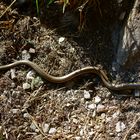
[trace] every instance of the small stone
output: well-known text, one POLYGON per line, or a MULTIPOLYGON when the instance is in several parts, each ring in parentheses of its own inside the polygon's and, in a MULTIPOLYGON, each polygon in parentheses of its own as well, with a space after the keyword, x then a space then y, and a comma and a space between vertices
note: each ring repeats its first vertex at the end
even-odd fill
POLYGON ((140 90, 137 90, 137 88, 134 92, 135 97, 140 97, 140 90))
POLYGON ((13 81, 11 84, 12 89, 13 88, 17 86, 16 85, 13 81))
POLYGON ((70 47, 69 51, 72 55, 75 51, 75 48, 70 47))
POLYGON ((92 131, 88 133, 89 136, 93 136, 94 134, 94 132, 92 131))
POLYGON ((7 95, 8 93, 7 89, 6 91, 5 89, 3 92, 4 95, 7 95))
POLYGON ((106 120, 107 123, 112 121, 112 117, 107 117, 106 120))
POLYGON ((96 115, 96 111, 94 110, 92 115, 93 119, 96 115))
POLYGON ((78 124, 78 120, 75 118, 73 118, 73 123, 78 124))
POLYGON ((101 116, 102 119, 105 119, 106 118, 106 114, 104 113, 102 113, 101 116))
POLYGON ((28 54, 27 50, 23 50, 22 53, 22 60, 29 60, 31 57, 29 53, 28 54))
POLYGON ((120 111, 118 109, 112 116, 113 118, 117 118, 120 113, 120 111))
POLYGON ((35 135, 34 140, 42 140, 43 138, 42 134, 36 136, 35 135))
POLYGON ((82 105, 85 101, 85 99, 83 98, 81 98, 81 103, 82 105))
POLYGON ((23 89, 25 90, 30 89, 31 85, 30 87, 30 84, 26 83, 23 83, 23 89))
POLYGON ((117 133, 117 137, 121 137, 122 134, 121 133, 117 133))
POLYGON ((76 135, 75 140, 81 140, 81 137, 77 136, 76 135))
POLYGON ((35 131, 36 129, 36 127, 33 122, 30 126, 31 129, 35 131))
POLYGON ((88 105, 88 108, 93 110, 96 109, 96 104, 92 104, 88 105))
POLYGON ((10 70, 11 74, 11 79, 15 79, 16 78, 15 69, 16 68, 14 68, 10 70))
POLYGON ((97 107, 97 111, 98 113, 106 111, 105 110, 105 106, 101 104, 98 104, 97 107))
POLYGON ((65 93, 68 95, 72 93, 72 92, 73 91, 69 90, 65 93))
POLYGON ((65 37, 60 37, 58 41, 60 45, 65 39, 65 37))
POLYGON ((118 132, 118 133, 123 131, 126 127, 124 123, 120 121, 116 124, 116 132, 118 132))
POLYGON ((12 93, 13 98, 19 97, 19 95, 20 91, 17 91, 13 90, 12 93))
POLYGON ((29 118, 29 114, 28 113, 24 113, 23 116, 25 118, 29 118))
POLYGON ((35 53, 35 49, 31 48, 29 49, 29 53, 34 54, 35 53))
POLYGON ((101 128, 100 127, 99 125, 95 125, 95 127, 93 127, 97 130, 101 128))
POLYGON ((101 98, 98 96, 97 95, 94 99, 94 103, 97 104, 101 102, 101 98))
POLYGON ((110 136, 114 136, 114 133, 110 132, 109 134, 110 136))
POLYGON ((45 133, 49 131, 49 124, 46 124, 46 122, 43 126, 43 132, 45 133))
POLYGON ((30 80, 34 79, 34 75, 35 75, 34 71, 29 71, 26 76, 26 79, 32 79, 30 80))
POLYGON ((115 73, 116 71, 116 67, 112 66, 112 69, 115 73))
POLYGON ((52 134, 56 132, 56 128, 50 128, 49 133, 50 134, 52 134))
POLYGON ((0 101, 2 101, 6 99, 7 97, 4 95, 0 95, 0 101))
POLYGON ((22 91, 23 88, 21 86, 17 86, 17 88, 15 88, 19 91, 22 91))
POLYGON ((35 133, 36 131, 38 134, 39 130, 40 129, 35 129, 35 133))
POLYGON ((91 96, 89 92, 85 90, 84 91, 84 98, 88 100, 89 98, 90 100, 91 96))
POLYGON ((137 139, 138 135, 137 137, 137 134, 133 134, 132 136, 131 134, 131 139, 133 140, 137 139))
POLYGON ((84 130, 82 128, 79 133, 81 137, 82 136, 84 135, 84 130))
POLYGON ((19 111, 19 109, 12 109, 11 112, 12 110, 13 114, 17 114, 19 111))

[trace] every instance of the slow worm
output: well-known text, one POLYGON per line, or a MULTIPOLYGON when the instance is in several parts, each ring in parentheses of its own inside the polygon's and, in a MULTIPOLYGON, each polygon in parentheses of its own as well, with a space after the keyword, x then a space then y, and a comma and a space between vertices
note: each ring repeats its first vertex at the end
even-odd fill
POLYGON ((109 88, 108 89, 117 91, 121 90, 125 90, 140 89, 140 83, 125 83, 114 85, 109 81, 107 76, 104 72, 104 71, 97 67, 85 67, 74 71, 64 76, 58 77, 57 77, 50 75, 47 73, 36 64, 30 61, 26 60, 19 60, 21 61, 17 61, 13 63, 6 65, 4 65, 0 66, 0 71, 6 70, 14 67, 20 65, 27 65, 32 68, 44 79, 50 82, 55 83, 64 83, 69 81, 77 77, 78 76, 82 76, 84 74, 93 74, 98 75, 101 79, 105 87, 109 88))

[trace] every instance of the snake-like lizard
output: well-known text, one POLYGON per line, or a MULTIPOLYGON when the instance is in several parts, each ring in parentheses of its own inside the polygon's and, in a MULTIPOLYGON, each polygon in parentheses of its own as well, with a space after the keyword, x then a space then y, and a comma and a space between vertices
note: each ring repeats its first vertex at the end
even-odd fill
POLYGON ((140 89, 140 83, 124 83, 115 85, 111 83, 108 79, 107 75, 105 73, 101 68, 95 67, 90 67, 92 66, 82 68, 74 71, 64 76, 58 77, 53 76, 47 73, 36 64, 28 60, 19 60, 21 61, 17 61, 7 65, 4 65, 0 66, 0 71, 9 69, 19 65, 27 65, 32 68, 44 79, 50 82, 55 83, 64 83, 69 81, 77 77, 78 76, 80 76, 84 74, 94 74, 98 75, 101 79, 105 87, 109 88, 108 89, 117 91, 121 90, 125 90, 140 89))

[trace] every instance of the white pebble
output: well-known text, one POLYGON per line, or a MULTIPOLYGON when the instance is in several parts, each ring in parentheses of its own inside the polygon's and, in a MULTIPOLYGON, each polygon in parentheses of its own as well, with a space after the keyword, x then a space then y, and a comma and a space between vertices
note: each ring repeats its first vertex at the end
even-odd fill
POLYGON ((89 92, 90 91, 84 90, 84 98, 86 99, 90 99, 91 97, 91 96, 89 92))
POLYGON ((56 132, 56 128, 50 128, 49 133, 50 134, 52 134, 56 132))
POLYGON ((101 102, 101 98, 98 96, 97 95, 94 99, 94 103, 97 104, 101 102))
POLYGON ((35 133, 36 131, 38 134, 39 130, 40 129, 35 129, 35 133))
POLYGON ((19 109, 12 109, 13 114, 17 114, 19 111, 19 109))
POLYGON ((76 135, 75 140, 81 140, 81 137, 77 136, 76 135))
POLYGON ((42 140, 43 138, 42 134, 36 136, 35 135, 34 140, 42 140))
POLYGON ((78 120, 75 118, 73 118, 73 123, 78 124, 78 120))
POLYGON ((114 136, 114 133, 110 132, 109 134, 110 136, 114 136))
POLYGON ((120 113, 120 111, 118 109, 112 116, 113 118, 117 118, 120 113))
POLYGON ((23 89, 25 90, 30 89, 31 85, 30 87, 30 84, 26 83, 23 83, 23 89))
POLYGON ((0 101, 5 100, 7 97, 4 95, 0 95, 0 101))
POLYGON ((9 92, 6 90, 4 90, 3 93, 5 95, 9 92))
POLYGON ((12 89, 13 88, 17 86, 16 85, 13 81, 11 84, 12 89))
POLYGON ((22 53, 22 60, 29 60, 31 57, 29 53, 28 54, 27 50, 23 50, 22 53))
POLYGON ((94 110, 92 115, 93 119, 96 115, 96 111, 94 110))
POLYGON ((134 140, 137 138, 137 134, 133 134, 132 136, 131 134, 131 139, 134 140))
POLYGON ((32 71, 29 71, 26 76, 26 79, 34 79, 34 74, 36 74, 32 71))
POLYGON ((97 107, 97 112, 103 112, 105 110, 105 106, 101 104, 98 104, 97 107))
POLYGON ((124 123, 120 121, 116 124, 116 132, 122 132, 126 127, 124 123))
POLYGON ((90 136, 93 136, 94 132, 92 131, 90 132, 88 132, 89 137, 90 136))
POLYGON ((73 54, 75 52, 75 48, 72 48, 72 46, 69 50, 69 52, 73 54))
POLYGON ((45 133, 49 131, 49 124, 44 124, 43 127, 43 132, 45 133))
POLYGON ((93 110, 96 108, 96 104, 92 104, 88 105, 89 110, 90 109, 94 109, 93 110))
POLYGON ((31 48, 29 49, 29 53, 35 54, 33 53, 35 53, 35 49, 31 48))
POLYGON ((36 129, 36 127, 33 122, 30 126, 31 129, 35 131, 36 129))
POLYGON ((107 123, 112 121, 112 117, 106 117, 106 121, 107 123))
POLYGON ((29 114, 28 113, 24 113, 23 116, 25 118, 29 118, 29 114))
POLYGON ((81 137, 82 136, 84 135, 84 130, 82 128, 79 133, 81 137))
POLYGON ((113 65, 112 69, 115 73, 116 69, 113 65))
POLYGON ((134 92, 135 97, 140 97, 140 90, 137 90, 137 88, 134 92))
POLYGON ((105 119, 106 118, 106 114, 104 113, 102 113, 101 116, 102 119, 105 119))
POLYGON ((10 70, 11 74, 11 79, 15 79, 16 77, 15 70, 16 72, 15 68, 14 68, 10 70))
POLYGON ((65 39, 65 37, 60 37, 58 41, 60 45, 65 39))

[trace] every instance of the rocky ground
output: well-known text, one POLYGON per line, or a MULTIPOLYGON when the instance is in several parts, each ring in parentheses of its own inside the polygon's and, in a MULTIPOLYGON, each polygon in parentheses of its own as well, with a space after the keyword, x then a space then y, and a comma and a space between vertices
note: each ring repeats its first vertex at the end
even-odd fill
MULTIPOLYGON (((126 94, 122 91, 117 93, 109 90, 103 86, 102 82, 98 77, 89 75, 84 76, 64 84, 53 84, 42 79, 32 69, 27 66, 19 66, 15 68, 0 72, 0 140, 20 140, 24 139, 31 140, 55 140, 59 139, 66 140, 66 139, 75 140, 136 140, 140 139, 140 104, 139 95, 133 92, 130 94, 126 94)), ((109 73, 112 71, 109 61, 113 53, 111 47, 107 48, 109 53, 99 52, 103 49, 100 46, 104 46, 105 50, 107 45, 102 41, 102 37, 95 37, 95 42, 100 41, 99 49, 94 49, 96 52, 91 53, 91 49, 82 47, 71 37, 65 37, 56 33, 55 30, 44 27, 38 18, 34 17, 19 15, 15 10, 9 10, 0 20, 0 65, 8 64, 15 60, 27 59, 33 61, 50 74, 56 76, 60 76, 65 75, 77 69, 87 66, 102 64, 104 68, 106 68, 109 73)), ((4 4, 0 2, 0 14, 6 9, 4 4)))

